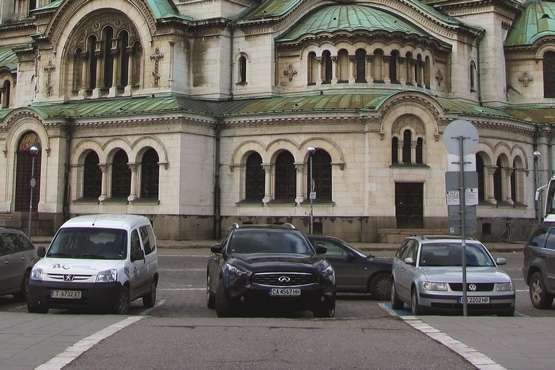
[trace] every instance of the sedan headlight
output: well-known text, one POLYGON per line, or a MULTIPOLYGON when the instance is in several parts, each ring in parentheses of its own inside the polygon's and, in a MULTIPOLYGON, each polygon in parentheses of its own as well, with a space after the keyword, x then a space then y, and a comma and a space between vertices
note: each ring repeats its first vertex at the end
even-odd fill
POLYGON ((448 289, 448 284, 443 282, 431 282, 426 281, 422 282, 422 287, 424 290, 431 291, 447 291, 448 289))
POLYGON ((506 282, 502 283, 495 283, 494 290, 495 291, 511 291, 513 290, 512 283, 510 282, 506 282))
POLYGON ((115 269, 112 269, 108 270, 102 271, 98 273, 96 278, 96 282, 113 282, 117 281, 117 270, 115 269))
POLYGON ((333 268, 330 264, 326 263, 321 265, 320 270, 321 277, 325 280, 329 281, 333 284, 335 284, 335 272, 333 268))
POLYGON ((43 270, 39 268, 33 268, 32 272, 31 273, 31 280, 42 281, 43 279, 43 270))

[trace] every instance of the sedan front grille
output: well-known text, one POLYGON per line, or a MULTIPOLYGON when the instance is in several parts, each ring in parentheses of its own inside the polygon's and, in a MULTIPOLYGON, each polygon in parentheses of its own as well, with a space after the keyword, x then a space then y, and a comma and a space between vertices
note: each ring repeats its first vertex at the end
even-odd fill
POLYGON ((304 273, 287 272, 283 273, 259 273, 255 274, 252 281, 256 284, 274 286, 293 286, 313 284, 315 280, 313 275, 309 273, 304 273))
MULTIPOLYGON (((474 291, 492 291, 494 288, 494 283, 467 283, 467 291, 471 292, 474 291), (472 289, 471 285, 476 287, 476 289, 472 289)), ((450 283, 449 285, 451 290, 454 291, 463 291, 462 287, 463 287, 462 283, 450 283)))

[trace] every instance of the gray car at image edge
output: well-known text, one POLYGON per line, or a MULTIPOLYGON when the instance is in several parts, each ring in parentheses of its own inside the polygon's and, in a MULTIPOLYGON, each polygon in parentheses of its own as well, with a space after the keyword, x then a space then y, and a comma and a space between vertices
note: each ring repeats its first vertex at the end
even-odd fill
MULTIPOLYGON (((453 238, 445 237, 422 236, 408 238, 402 244, 395 257, 393 264, 393 284, 391 296, 391 302, 394 309, 401 309, 404 303, 408 303, 413 314, 417 315, 432 311, 462 312, 462 240, 453 238)), ((491 313, 510 316, 514 315, 515 305, 515 293, 511 279, 507 274, 499 269, 497 265, 506 264, 505 259, 501 258, 495 260, 485 246, 474 240, 468 240, 466 246, 467 276, 467 300, 469 313, 491 313)))
POLYGON ((21 231, 4 228, 0 228, 0 296, 10 294, 14 294, 17 299, 24 300, 26 297, 29 275, 30 271, 37 259, 34 247, 30 240, 21 231))

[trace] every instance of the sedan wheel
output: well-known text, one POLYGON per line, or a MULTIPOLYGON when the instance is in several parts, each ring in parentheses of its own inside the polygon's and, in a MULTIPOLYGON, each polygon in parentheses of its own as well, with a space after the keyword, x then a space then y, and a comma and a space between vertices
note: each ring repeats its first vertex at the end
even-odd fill
POLYGON ((550 296, 545 289, 542 276, 540 272, 536 272, 530 277, 529 284, 529 288, 530 298, 532 303, 534 307, 542 309, 551 307, 553 300, 553 296, 550 296))
POLYGON ((418 300, 416 289, 414 289, 412 290, 411 299, 411 311, 413 315, 422 315, 423 313, 423 311, 422 306, 419 305, 418 300))
POLYGON ((391 296, 392 279, 391 275, 385 274, 381 274, 371 279, 370 285, 370 291, 373 298, 377 300, 384 301, 388 300, 391 296))
POLYGON ((402 309, 403 307, 403 302, 398 296, 395 288, 395 284, 393 280, 391 288, 391 307, 394 309, 402 309))

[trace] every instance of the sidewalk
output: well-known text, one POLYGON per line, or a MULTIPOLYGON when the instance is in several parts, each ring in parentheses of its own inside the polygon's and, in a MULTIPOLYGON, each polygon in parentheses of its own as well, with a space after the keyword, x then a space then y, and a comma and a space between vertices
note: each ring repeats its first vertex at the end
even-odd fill
MULTIPOLYGON (((215 240, 158 240, 158 246, 161 248, 186 249, 194 249, 198 248, 207 249, 217 244, 219 242, 215 240)), ((389 251, 394 252, 399 248, 399 244, 378 243, 356 242, 352 242, 351 245, 359 250, 367 252, 378 251, 389 251)), ((526 242, 513 242, 509 243, 497 242, 486 243, 485 244, 491 252, 505 253, 516 252, 521 252, 526 242)), ((38 246, 47 246, 52 237, 38 236, 33 238, 34 244, 38 246)))

